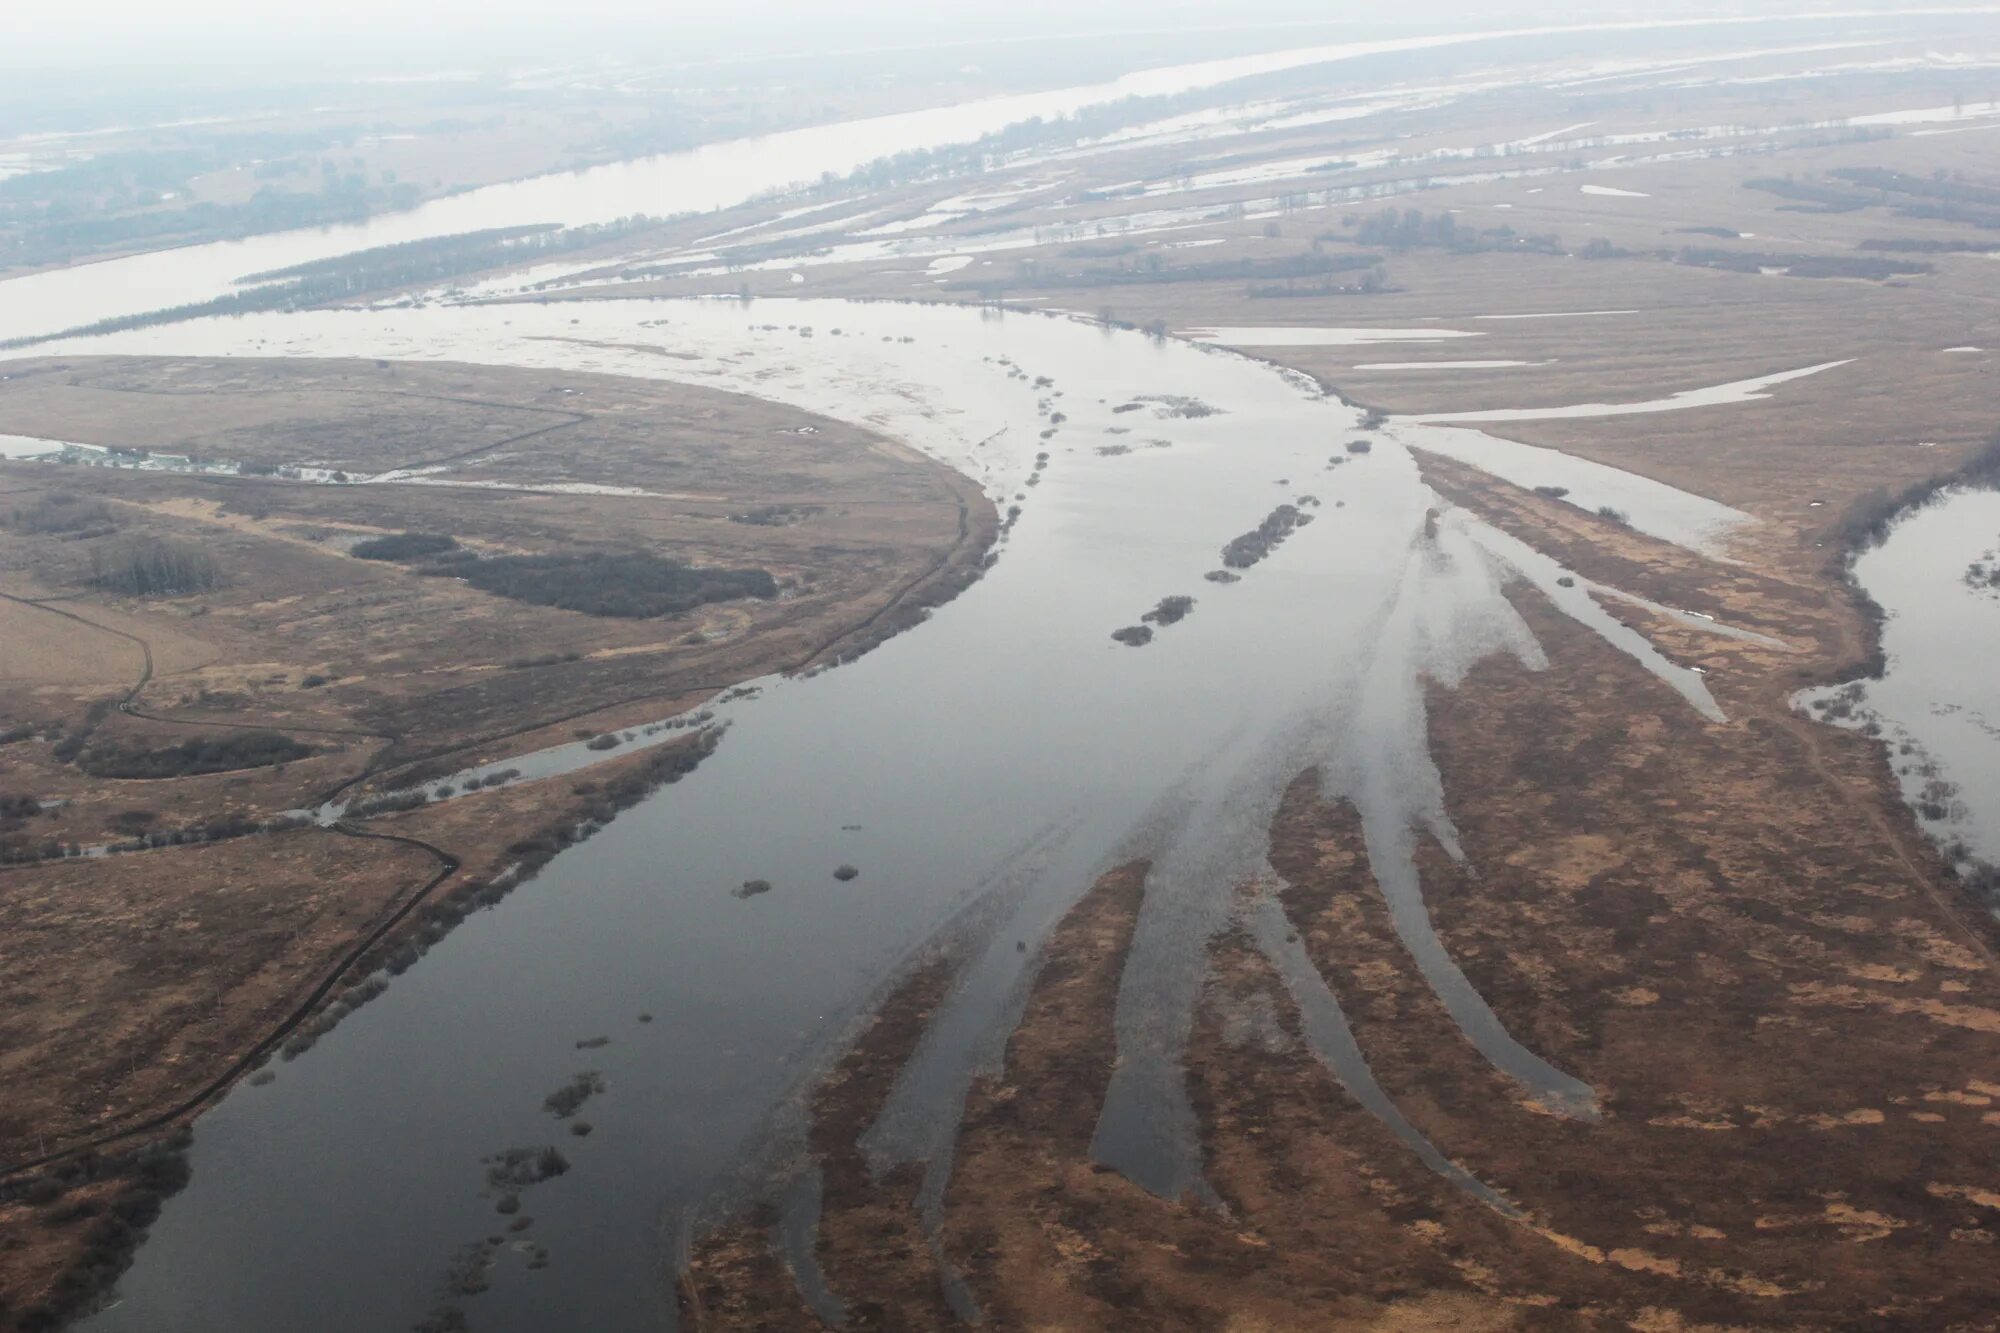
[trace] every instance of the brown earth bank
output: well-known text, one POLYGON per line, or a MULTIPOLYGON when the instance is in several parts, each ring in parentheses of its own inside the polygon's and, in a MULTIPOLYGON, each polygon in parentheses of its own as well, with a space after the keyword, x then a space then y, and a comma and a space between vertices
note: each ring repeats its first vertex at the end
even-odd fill
POLYGON ((0 390, 0 430, 283 468, 305 463, 363 474, 451 459, 449 478, 520 488, 317 484, 281 476, 192 475, 78 464, 0 463, 0 796, 0 835, 17 864, 0 869, 0 1165, 62 1160, 0 1178, 0 1328, 38 1326, 112 1274, 151 1212, 137 1203, 100 1217, 137 1177, 154 1120, 208 1091, 282 1028, 296 1047, 375 991, 371 973, 400 970, 464 913, 498 900, 509 864, 531 869, 700 759, 718 740, 709 730, 563 778, 487 791, 334 829, 253 830, 338 788, 350 793, 681 714, 741 680, 863 652, 975 578, 995 527, 991 504, 952 471, 870 432, 733 394, 613 378, 355 362, 73 361, 12 363, 0 390), (611 616, 518 600, 400 561, 357 558, 356 542, 408 532, 444 533, 480 556, 646 553, 694 567, 767 569, 779 595, 699 604, 663 616, 611 616), (161 543, 213 562, 213 586, 141 597, 102 586, 106 558, 134 543, 161 543), (65 848, 109 843, 141 850, 101 857, 60 856, 65 848), (630 486, 644 495, 567 494, 547 486, 630 486))

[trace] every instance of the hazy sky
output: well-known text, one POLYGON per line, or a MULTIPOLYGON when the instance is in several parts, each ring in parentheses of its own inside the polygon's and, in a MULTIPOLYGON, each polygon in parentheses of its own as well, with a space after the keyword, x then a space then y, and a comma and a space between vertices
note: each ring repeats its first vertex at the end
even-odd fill
MULTIPOLYGON (((616 52, 604 32, 641 29, 701 60, 716 54, 757 54, 1029 35, 1296 22, 1322 25, 1352 21, 1381 27, 1385 8, 1366 0, 912 0, 521 0, 59 0, 53 3, 25 0, 11 6, 0 32, 0 66, 53 68, 160 63, 172 59, 210 65, 267 53, 285 63, 380 61, 386 64, 472 65, 498 59, 578 60, 590 49, 616 52), (537 46, 526 34, 544 34, 551 39, 537 46)), ((1529 11, 1558 12, 1549 0, 1407 0, 1388 12, 1396 27, 1406 26, 1412 11, 1444 10, 1480 16, 1529 11)), ((1584 0, 1587 4, 1628 6, 1636 0, 1584 0)))
MULTIPOLYGON (((1144 5, 1121 0, 1080 5, 1073 0, 835 0, 728 0, 723 4, 690 0, 566 0, 555 6, 544 0, 341 0, 326 4, 275 4, 268 0, 76 0, 72 3, 21 4, 6 18, 7 33, 33 39, 87 39, 111 34, 266 33, 340 32, 417 30, 474 32, 495 27, 546 28, 558 23, 597 26, 739 26, 785 19, 903 19, 933 24, 943 15, 976 23, 983 18, 1013 24, 1057 20, 1074 27, 1089 14, 1128 15, 1135 13, 1219 22, 1261 6, 1236 0, 1155 0, 1144 5)), ((1366 13, 1367 6, 1335 0, 1310 6, 1274 4, 1271 9, 1366 13)))
MULTIPOLYGON (((584 45, 592 33, 639 28, 683 44, 690 57, 965 38, 1293 22, 1352 23, 1378 32, 1437 26, 1492 27, 1624 18, 1918 7, 1927 0, 1514 0, 1268 0, 708 0, 356 0, 16 0, 0 29, 0 65, 28 68, 187 61, 206 65, 251 58, 253 51, 296 61, 453 62, 538 54, 524 34, 571 35, 584 45)), ((560 61, 580 55, 557 39, 539 52, 560 61)))
POLYGON ((1087 30, 1131 24, 1175 26, 1267 21, 1362 21, 1377 25, 1453 17, 1481 27, 1492 19, 1538 13, 1555 22, 1588 11, 1742 10, 1759 0, 1698 0, 1696 5, 1665 5, 1637 0, 1404 0, 1390 7, 1373 0, 721 0, 458 0, 332 0, 320 3, 276 0, 22 0, 5 19, 5 37, 40 44, 88 45, 133 38, 220 35, 297 39, 313 34, 476 34, 498 30, 647 26, 737 32, 773 41, 794 24, 817 32, 837 28, 844 20, 879 29, 887 20, 931 31, 1087 30))

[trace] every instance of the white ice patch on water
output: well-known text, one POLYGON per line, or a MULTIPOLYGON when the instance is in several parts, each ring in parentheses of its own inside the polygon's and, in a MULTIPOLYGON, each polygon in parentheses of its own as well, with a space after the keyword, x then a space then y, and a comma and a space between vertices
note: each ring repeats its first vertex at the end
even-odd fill
POLYGON ((1533 362, 1518 360, 1442 360, 1436 361, 1387 362, 1357 364, 1351 368, 1358 371, 1408 371, 1439 370, 1494 369, 1538 366, 1552 364, 1551 362, 1533 362))
POLYGON ((1651 195, 1641 192, 1602 185, 1588 184, 1579 187, 1580 192, 1587 195, 1626 198, 1651 198, 1651 195))
POLYGON ((1658 413, 1703 407, 1741 404, 1768 398, 1770 388, 1852 363, 1850 358, 1718 385, 1681 391, 1665 398, 1622 403, 1591 403, 1541 408, 1500 409, 1414 414, 1411 419, 1429 423, 1490 422, 1596 418, 1658 413))
POLYGON ((1846 123, 1859 126, 1895 126, 1919 124, 1935 124, 2000 116, 2000 101, 1984 101, 1863 115, 1848 118, 1846 123))
POLYGON ((1637 309, 1607 309, 1602 310, 1568 311, 1476 315, 1471 318, 1484 321, 1506 321, 1615 316, 1642 313, 1637 309))
POLYGON ((1627 471, 1553 449, 1534 446, 1469 429, 1398 421, 1392 423, 1388 433, 1410 448, 1450 458, 1525 489, 1561 488, 1564 500, 1592 512, 1606 506, 1621 513, 1635 530, 1707 555, 1720 555, 1730 534, 1754 521, 1750 514, 1627 471))
POLYGON ((56 440, 9 434, 0 434, 0 458, 17 459, 28 459, 60 454, 69 449, 85 449, 93 447, 56 440))
POLYGON ((1428 342, 1483 336, 1479 332, 1432 328, 1311 327, 1304 326, 1224 326, 1188 328, 1179 334, 1194 341, 1234 346, 1356 346, 1379 343, 1428 342))

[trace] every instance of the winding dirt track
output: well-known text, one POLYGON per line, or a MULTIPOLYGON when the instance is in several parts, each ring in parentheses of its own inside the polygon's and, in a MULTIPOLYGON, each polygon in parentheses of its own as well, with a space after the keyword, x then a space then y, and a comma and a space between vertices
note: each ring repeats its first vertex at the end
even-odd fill
POLYGON ((61 1150, 0 1165, 0 1184, 18 1175, 163 1128, 203 1107, 274 1050, 311 1015, 362 957, 431 895, 438 885, 457 871, 461 863, 456 856, 428 842, 399 835, 367 832, 344 824, 334 824, 330 831, 343 836, 383 841, 419 848, 437 859, 440 867, 424 884, 395 905, 341 956, 307 995, 283 1019, 223 1071, 175 1105, 131 1123, 100 1129, 61 1150))

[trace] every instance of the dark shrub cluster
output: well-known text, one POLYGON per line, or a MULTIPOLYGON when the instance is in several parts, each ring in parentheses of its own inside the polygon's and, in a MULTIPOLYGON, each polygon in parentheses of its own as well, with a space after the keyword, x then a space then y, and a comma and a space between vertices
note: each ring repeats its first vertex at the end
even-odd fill
POLYGON ((538 1148, 511 1148, 485 1159, 488 1166, 487 1178, 490 1184, 517 1188, 539 1183, 567 1173, 570 1164, 559 1150, 551 1145, 538 1148))
POLYGON ((641 618, 677 615, 709 603, 747 598, 767 599, 777 595, 776 581, 767 570, 700 568, 650 553, 594 554, 506 556, 460 560, 429 571, 460 577, 479 589, 516 600, 603 616, 641 618))
POLYGON ((92 552, 93 582, 108 590, 132 596, 178 596, 208 590, 219 582, 215 561, 204 551, 188 544, 155 538, 139 538, 92 552))
POLYGON ((759 526, 785 526, 797 523, 823 512, 823 506, 794 504, 771 504, 752 508, 743 512, 729 515, 729 521, 741 524, 759 526))
POLYGON ((1232 540, 1222 549, 1222 563, 1230 569, 1248 568, 1262 560, 1294 531, 1312 521, 1312 517, 1291 504, 1279 504, 1255 529, 1232 540))
POLYGON ((273 730, 244 730, 199 737, 163 748, 148 748, 137 742, 108 742, 91 747, 77 758, 78 766, 93 776, 118 779, 159 779, 276 765, 313 755, 314 749, 273 730))
POLYGON ((351 548, 350 554, 363 559, 381 561, 405 561, 438 555, 459 548, 456 539, 448 534, 405 531, 401 533, 362 541, 351 548))
POLYGON ((380 794, 355 801, 346 808, 344 815, 353 818, 364 818, 404 812, 422 807, 428 803, 429 796, 420 789, 380 794))
POLYGON ((1916 261, 1890 260, 1867 256, 1828 256, 1799 253, 1779 254, 1686 248, 1677 255, 1678 263, 1745 273, 1757 273, 1766 270, 1783 270, 1786 276, 1808 278, 1854 278, 1879 280, 1891 277, 1920 275, 1932 272, 1934 265, 1916 261))
POLYGON ((578 1072, 567 1082, 544 1099, 544 1109, 556 1118, 565 1119, 573 1115, 595 1095, 604 1091, 606 1085, 603 1077, 597 1070, 578 1072))
MULTIPOLYGON (((1560 240, 1553 235, 1523 236, 1510 227, 1478 228, 1463 224, 1453 212, 1428 215, 1415 208, 1398 209, 1391 207, 1364 217, 1343 219, 1355 229, 1353 237, 1355 244, 1384 247, 1397 252, 1420 248, 1440 248, 1463 254, 1500 250, 1560 254, 1560 240)), ((1333 233, 1326 233, 1321 239, 1337 239, 1333 233)))

